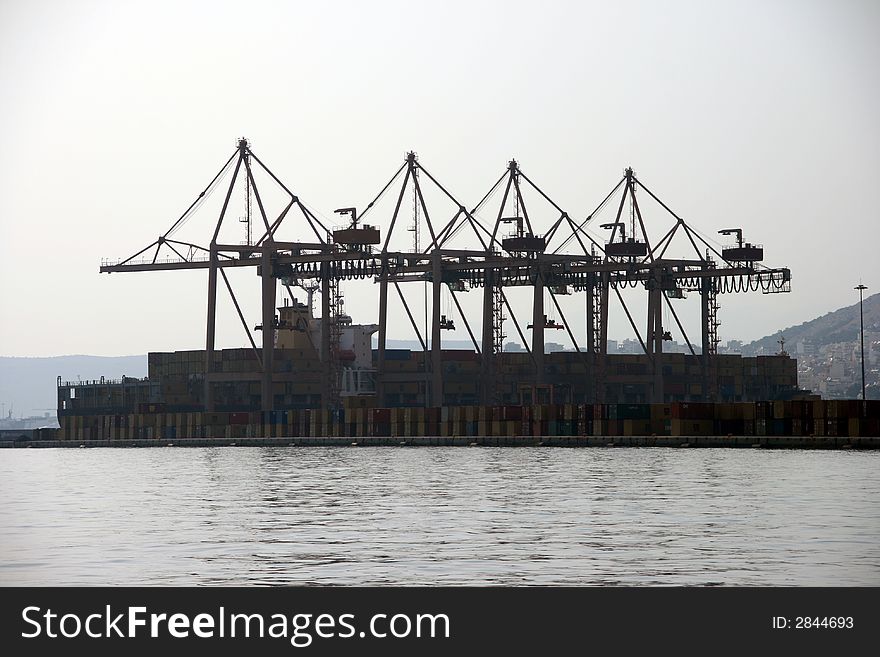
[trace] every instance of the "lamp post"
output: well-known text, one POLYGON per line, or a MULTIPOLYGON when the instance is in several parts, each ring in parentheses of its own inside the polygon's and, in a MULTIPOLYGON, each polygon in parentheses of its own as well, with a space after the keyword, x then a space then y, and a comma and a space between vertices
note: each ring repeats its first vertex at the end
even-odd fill
POLYGON ((864 349, 864 334, 863 311, 863 292, 868 288, 861 283, 853 289, 859 290, 860 302, 860 327, 861 349, 861 368, 862 390, 862 400, 866 400, 865 372, 864 349))

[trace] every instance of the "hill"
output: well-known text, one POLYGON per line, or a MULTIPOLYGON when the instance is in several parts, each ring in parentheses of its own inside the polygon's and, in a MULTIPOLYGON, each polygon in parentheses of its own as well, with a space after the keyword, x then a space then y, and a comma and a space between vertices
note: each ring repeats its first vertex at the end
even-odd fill
MULTIPOLYGON (((859 326, 859 304, 855 303, 798 325, 788 327, 744 346, 744 352, 763 349, 763 353, 776 353, 779 349, 778 341, 780 334, 784 337, 789 351, 793 351, 794 345, 803 340, 809 341, 818 348, 830 344, 845 342, 854 342, 858 340, 859 326)), ((864 299, 864 322, 866 334, 873 332, 880 332, 880 292, 864 299)))

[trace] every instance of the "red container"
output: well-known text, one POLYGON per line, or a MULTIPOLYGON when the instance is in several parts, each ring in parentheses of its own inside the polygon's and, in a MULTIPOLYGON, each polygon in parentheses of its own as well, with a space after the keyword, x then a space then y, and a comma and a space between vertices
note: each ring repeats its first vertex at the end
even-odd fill
POLYGON ((519 421, 523 418, 522 407, 516 406, 507 406, 503 408, 503 420, 508 421, 519 421))
POLYGON ((622 435, 622 421, 615 419, 613 420, 606 420, 605 423, 606 430, 604 435, 613 436, 618 436, 622 435))

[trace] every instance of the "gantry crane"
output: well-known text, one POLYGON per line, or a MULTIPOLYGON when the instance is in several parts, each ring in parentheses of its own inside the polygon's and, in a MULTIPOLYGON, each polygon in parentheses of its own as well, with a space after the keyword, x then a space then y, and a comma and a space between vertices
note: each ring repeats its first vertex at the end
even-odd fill
MULTIPOLYGON (((187 211, 158 239, 125 260, 101 263, 101 273, 190 269, 208 269, 204 397, 206 409, 213 409, 212 384, 225 379, 214 367, 217 283, 222 278, 261 366, 262 408, 272 411, 273 331, 263 331, 262 348, 258 350, 225 272, 229 267, 255 267, 261 281, 262 327, 274 326, 277 282, 319 282, 323 319, 331 320, 340 281, 370 277, 379 285, 379 312, 377 394, 383 399, 390 288, 394 289, 425 352, 429 351, 400 285, 415 281, 430 284, 432 314, 429 369, 424 378, 432 406, 443 405, 442 331, 450 325, 441 308, 441 290, 445 284, 482 364, 481 384, 484 400, 491 404, 506 321, 512 322, 533 362, 535 383, 544 382, 545 295, 562 320, 550 328, 564 329, 593 379, 592 392, 599 402, 608 328, 608 309, 612 294, 619 300, 644 351, 651 357, 655 377, 654 400, 663 400, 661 355, 670 331, 662 325, 662 307, 665 302, 690 349, 696 354, 670 301, 691 290, 701 295, 702 358, 706 380, 717 341, 717 294, 732 292, 787 292, 790 288, 790 270, 763 267, 763 248, 742 241, 741 229, 724 229, 737 236, 737 246, 717 251, 637 179, 631 167, 594 211, 578 223, 526 175, 514 159, 478 204, 468 211, 411 153, 376 197, 359 213, 353 206, 336 210, 351 217, 350 225, 331 232, 253 152, 246 139, 240 139, 232 156, 187 211), (252 194, 264 229, 258 239, 235 245, 217 241, 239 175, 246 181, 248 208, 252 194), (174 234, 213 189, 231 172, 231 177, 212 238, 207 246, 172 239, 174 234), (414 221, 425 223, 430 241, 423 248, 405 252, 389 249, 407 188, 412 191, 414 221), (675 221, 659 242, 651 243, 636 196, 637 189, 656 201, 675 221), (253 175, 254 162, 286 193, 287 203, 275 217, 268 214, 253 175), (587 339, 582 347, 556 296, 570 292, 584 295, 587 339), (527 338, 503 290, 511 286, 532 288, 531 340, 527 338), (469 289, 483 287, 482 340, 478 341, 455 293, 469 289), (623 300, 621 289, 642 286, 648 295, 648 320, 644 339, 623 300), (456 211, 443 226, 433 224, 421 185, 432 184, 456 211), (401 184, 393 210, 382 224, 387 226, 383 241, 379 222, 360 223, 397 180, 401 184), (611 232, 607 243, 594 238, 587 229, 611 200, 622 191, 614 220, 601 225, 611 232), (315 241, 282 241, 275 234, 291 214, 315 235, 315 241), (527 209, 523 191, 533 194, 549 211, 551 220, 541 233, 527 209), (677 232, 686 236, 695 253, 687 257, 665 257, 677 232), (485 225, 479 214, 489 211, 490 199, 503 187, 503 195, 493 224, 485 225), (512 235, 501 236, 502 226, 511 223, 516 227, 512 235), (452 241, 467 236, 468 244, 452 248, 452 241)), ((319 350, 324 371, 323 405, 334 403, 331 321, 322 321, 319 350)))

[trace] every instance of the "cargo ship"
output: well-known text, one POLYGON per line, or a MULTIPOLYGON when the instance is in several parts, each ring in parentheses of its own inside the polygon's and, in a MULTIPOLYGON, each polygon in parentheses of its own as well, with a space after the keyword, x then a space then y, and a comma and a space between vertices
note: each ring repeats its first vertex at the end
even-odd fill
POLYGON ((663 438, 687 438, 686 443, 697 445, 700 438, 720 437, 718 444, 752 445, 763 437, 831 438, 815 444, 846 445, 853 439, 880 436, 880 401, 824 401, 797 388, 796 361, 786 354, 765 357, 715 356, 709 390, 702 389, 703 360, 686 354, 663 354, 664 402, 651 404, 655 382, 645 355, 606 355, 601 366, 606 373, 599 390, 592 384, 581 359, 573 352, 546 353, 547 371, 544 384, 527 383, 530 365, 528 354, 508 351, 497 356, 500 365, 491 391, 483 390, 477 351, 443 350, 443 406, 429 406, 430 353, 401 349, 385 351, 389 376, 380 394, 376 384, 377 350, 370 345, 376 324, 357 325, 346 316, 340 324, 339 344, 343 353, 336 383, 341 403, 335 408, 323 407, 321 352, 314 346, 321 331, 321 319, 313 316, 309 302, 280 306, 275 336, 274 411, 261 411, 261 369, 254 349, 231 349, 215 351, 214 411, 204 411, 204 350, 148 354, 148 378, 62 383, 58 384, 59 441, 150 441, 164 445, 168 442, 274 440, 279 445, 293 440, 328 439, 343 444, 398 444, 402 442, 432 444, 562 444, 665 444, 663 438), (499 401, 488 406, 479 402, 490 394, 499 401))
POLYGON ((741 227, 717 231, 736 240, 717 249, 645 186, 630 167, 600 205, 577 223, 512 161, 481 201, 470 210, 437 181, 413 151, 370 204, 336 209, 351 221, 331 230, 253 152, 243 137, 222 169, 166 233, 127 259, 102 262, 101 273, 202 270, 208 274, 205 349, 148 354, 148 378, 58 384, 59 439, 63 442, 96 441, 280 441, 439 444, 594 444, 609 439, 635 444, 688 444, 713 437, 786 437, 825 438, 823 446, 879 435, 875 402, 825 402, 798 389, 796 363, 787 353, 749 358, 718 353, 719 295, 730 293, 789 293, 791 271, 764 266, 764 246, 745 241, 741 227), (206 246, 180 240, 176 232, 224 179, 229 181, 212 239, 206 246), (369 279, 378 287, 377 324, 356 324, 343 310, 341 285, 354 279, 369 279), (218 291, 225 285, 251 348, 216 349, 218 291), (257 274, 261 291, 260 323, 251 330, 225 271, 246 267, 257 274), (608 354, 609 308, 619 301, 643 351, 642 355, 608 354), (442 303, 444 293, 455 306, 474 349, 444 349, 442 335, 455 325, 442 303), (699 296, 699 346, 692 344, 673 305, 689 295, 699 296), (246 240, 238 243, 223 236, 234 191, 243 192, 246 240), (407 317, 422 350, 388 349, 389 322, 407 317), (403 288, 413 282, 426 291, 424 336, 415 320, 403 288), (276 218, 262 203, 255 171, 287 198, 276 218), (423 189, 426 185, 455 212, 446 225, 433 224, 423 189), (646 325, 639 329, 621 291, 641 288, 646 293, 646 325), (520 322, 504 290, 518 288, 531 296, 529 320, 520 322), (643 214, 650 199, 659 215, 673 221, 652 241, 643 214), (482 309, 468 317, 455 296, 472 291, 482 298, 482 309), (549 352, 545 334, 558 331, 568 337, 574 350, 549 352), (673 331, 684 339, 690 353, 664 353, 673 331), (563 305, 582 302, 583 324, 566 319, 563 305), (513 324, 524 351, 505 351, 504 338, 513 324), (264 228, 260 236, 250 233, 254 199, 264 228), (396 203, 386 216, 377 204, 387 190, 396 203), (585 230, 588 225, 611 231, 602 243, 585 230), (399 232, 404 223, 414 242, 404 250, 399 232), (389 299, 396 291, 403 312, 389 312, 389 299), (677 236, 687 255, 667 255, 677 236), (605 208, 618 208, 605 224, 598 217, 605 208), (294 297, 295 288, 308 293, 305 302, 294 297), (320 317, 312 310, 316 293, 320 300, 320 317), (294 222, 292 237, 280 237, 294 222), (486 226, 480 215, 496 217, 486 226))

